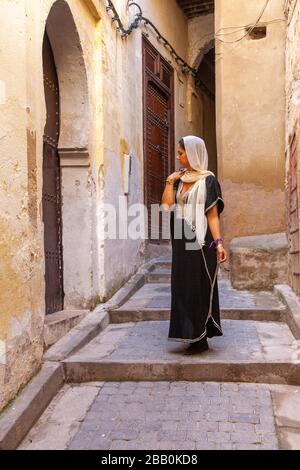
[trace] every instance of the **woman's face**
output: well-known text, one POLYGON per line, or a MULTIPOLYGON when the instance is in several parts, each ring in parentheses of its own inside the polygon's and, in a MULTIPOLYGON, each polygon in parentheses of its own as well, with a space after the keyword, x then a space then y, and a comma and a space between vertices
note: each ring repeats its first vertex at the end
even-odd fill
POLYGON ((192 169, 190 166, 187 156, 186 151, 182 148, 180 144, 178 144, 178 152, 177 159, 179 162, 181 167, 187 168, 188 169, 192 169))

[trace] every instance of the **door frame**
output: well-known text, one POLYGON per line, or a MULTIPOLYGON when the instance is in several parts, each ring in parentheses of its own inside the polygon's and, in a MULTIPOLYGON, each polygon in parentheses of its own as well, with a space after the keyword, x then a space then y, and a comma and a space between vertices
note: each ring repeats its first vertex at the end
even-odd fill
MULTIPOLYGON (((169 174, 175 171, 175 133, 174 92, 174 69, 170 64, 160 53, 147 38, 143 32, 142 37, 142 63, 143 71, 142 69, 143 83, 143 153, 144 175, 144 204, 148 209, 148 186, 147 163, 146 159, 147 153, 147 114, 146 110, 147 100, 147 86, 150 80, 164 93, 169 97, 168 103, 169 109, 169 136, 168 143, 169 147, 168 164, 168 170, 169 174), (152 50, 153 54, 157 55, 159 59, 171 72, 170 89, 161 81, 159 77, 150 71, 146 71, 145 58, 145 52, 146 48, 152 50)), ((169 240, 153 240, 149 239, 145 240, 149 243, 156 244, 169 243, 169 240)), ((149 226, 148 228, 147 237, 149 233, 149 226)))

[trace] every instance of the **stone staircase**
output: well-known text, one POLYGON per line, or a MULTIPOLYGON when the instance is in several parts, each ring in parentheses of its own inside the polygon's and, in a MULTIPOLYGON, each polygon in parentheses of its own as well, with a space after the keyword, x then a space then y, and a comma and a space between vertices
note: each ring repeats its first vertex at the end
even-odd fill
POLYGON ((167 340, 171 297, 170 286, 171 266, 169 259, 154 264, 145 277, 145 284, 120 307, 109 310, 111 324, 87 345, 64 361, 64 367, 68 382, 107 381, 158 381, 171 380, 263 383, 300 384, 300 365, 298 361, 298 352, 295 348, 295 339, 285 321, 286 307, 272 291, 242 291, 234 289, 228 280, 220 277, 218 281, 220 304, 224 336, 209 340, 210 350, 200 355, 190 356, 182 355, 187 345, 167 340))
POLYGON ((223 272, 219 271, 218 282, 223 335, 209 340, 210 350, 194 356, 183 355, 186 344, 168 340, 171 294, 171 259, 166 256, 145 264, 107 304, 100 306, 62 340, 45 354, 42 370, 22 394, 0 423, 0 448, 12 449, 25 437, 19 449, 95 449, 100 450, 183 449, 296 449, 300 447, 300 375, 299 332, 297 314, 291 319, 291 307, 295 310, 298 304, 291 295, 288 303, 284 302, 285 285, 278 285, 276 290, 236 290, 223 272), (36 420, 36 425, 28 432, 36 420))

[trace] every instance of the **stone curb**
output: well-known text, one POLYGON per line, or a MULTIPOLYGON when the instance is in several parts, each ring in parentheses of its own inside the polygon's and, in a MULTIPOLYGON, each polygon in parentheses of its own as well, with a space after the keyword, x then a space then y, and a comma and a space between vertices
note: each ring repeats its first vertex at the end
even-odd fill
POLYGON ((158 361, 154 362, 129 360, 130 361, 114 361, 104 360, 100 362, 85 361, 79 362, 66 359, 63 363, 67 383, 81 383, 98 381, 102 382, 145 381, 186 381, 254 383, 299 385, 300 381, 300 364, 296 364, 284 362, 252 362, 248 361, 236 362, 204 362, 186 361, 183 363, 170 363, 170 361, 158 361))
POLYGON ((63 368, 60 364, 48 363, 44 363, 40 371, 30 382, 6 410, 4 410, 0 417, 0 450, 14 450, 21 442, 49 404, 53 398, 61 388, 65 381, 63 373, 63 368))
POLYGON ((288 284, 276 284, 274 287, 274 292, 281 301, 285 304, 287 308, 285 316, 285 320, 293 334, 296 340, 300 340, 300 299, 288 284))
MULTIPOLYGON (((111 322, 115 324, 143 322, 144 321, 168 321, 170 318, 170 308, 161 308, 157 309, 145 308, 140 309, 128 309, 130 310, 122 309, 110 310, 110 314, 111 322)), ((279 308, 277 309, 257 309, 241 308, 237 309, 227 308, 229 309, 224 308, 220 310, 222 320, 250 320, 255 321, 278 322, 284 322, 286 309, 279 308)))

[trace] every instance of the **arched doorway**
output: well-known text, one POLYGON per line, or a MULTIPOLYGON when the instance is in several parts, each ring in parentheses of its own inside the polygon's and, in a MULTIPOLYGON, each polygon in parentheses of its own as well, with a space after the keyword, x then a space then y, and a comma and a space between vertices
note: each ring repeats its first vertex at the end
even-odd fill
POLYGON ((215 11, 215 0, 177 0, 177 2, 182 9, 187 19, 188 27, 189 46, 188 55, 188 63, 197 71, 195 79, 190 79, 188 96, 189 100, 189 122, 192 123, 192 131, 195 132, 205 140, 207 146, 209 158, 209 170, 213 171, 217 176, 218 169, 217 154, 216 109, 216 66, 215 55, 215 26, 216 22, 215 11))
POLYGON ((207 146, 209 157, 209 169, 214 172, 216 176, 218 171, 217 156, 216 116, 216 87, 215 80, 216 82, 215 63, 215 53, 214 40, 205 51, 208 51, 201 56, 199 63, 195 83, 197 88, 198 88, 202 103, 201 102, 202 110, 202 134, 207 146))
POLYGON ((44 156, 45 165, 43 186, 45 195, 43 199, 45 242, 45 260, 46 310, 48 314, 63 310, 77 310, 86 309, 94 295, 93 290, 92 227, 92 194, 90 187, 89 133, 92 115, 89 100, 87 75, 81 41, 70 6, 65 0, 55 0, 50 9, 46 21, 43 49, 44 61, 44 74, 46 109, 44 156), (53 209, 49 217, 49 206, 55 202, 56 213, 53 209), (50 148, 52 152, 51 171, 48 163, 50 148), (51 96, 51 85, 56 93, 51 96))
POLYGON ((64 297, 63 284, 63 260, 62 237, 61 194, 61 172, 58 151, 59 130, 60 128, 59 117, 59 89, 55 63, 52 48, 47 34, 45 31, 43 43, 43 60, 44 86, 47 115, 43 138, 43 188, 42 193, 43 211, 44 233, 45 267, 45 307, 47 315, 59 311, 63 310, 63 301, 64 297))

